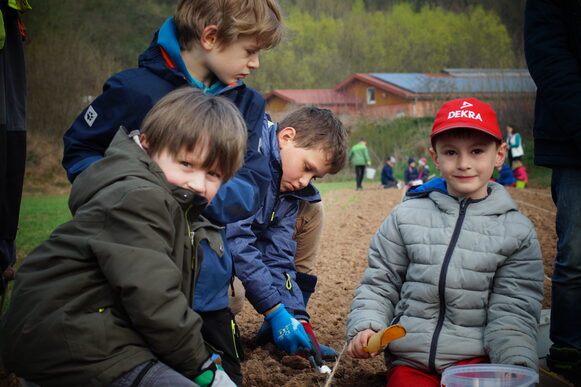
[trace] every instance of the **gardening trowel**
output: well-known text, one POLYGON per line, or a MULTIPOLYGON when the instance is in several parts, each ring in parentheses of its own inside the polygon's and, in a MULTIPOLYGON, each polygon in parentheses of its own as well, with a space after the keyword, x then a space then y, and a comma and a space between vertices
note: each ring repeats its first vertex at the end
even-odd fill
POLYGON ((311 348, 307 349, 302 347, 300 347, 298 355, 307 359, 311 364, 316 371, 323 374, 327 374, 332 372, 331 368, 324 364, 321 356, 320 352, 314 349, 317 345, 312 335, 307 335, 310 342, 311 348))
POLYGON ((376 333, 369 338, 367 346, 362 349, 369 353, 377 352, 384 346, 395 340, 396 340, 405 336, 406 332, 405 328, 402 325, 396 324, 385 328, 376 333))

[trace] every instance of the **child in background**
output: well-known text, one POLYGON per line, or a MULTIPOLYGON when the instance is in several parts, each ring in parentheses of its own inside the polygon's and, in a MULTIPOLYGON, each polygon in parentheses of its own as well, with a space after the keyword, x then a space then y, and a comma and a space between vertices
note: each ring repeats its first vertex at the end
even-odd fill
POLYGON ((396 161, 395 157, 391 156, 385 161, 385 165, 383 167, 381 175, 381 181, 383 188, 397 188, 397 180, 393 176, 393 168, 396 161))
POLYGON ((416 163, 414 159, 415 158, 410 157, 408 160, 408 164, 405 170, 404 175, 404 181, 406 185, 408 185, 414 181, 418 179, 419 173, 416 167, 416 163))
POLYGON ((222 98, 207 96, 193 88, 187 87, 170 93, 159 101, 145 117, 140 137, 120 127, 104 158, 94 164, 74 181, 69 201, 74 218, 56 229, 51 236, 27 257, 17 273, 12 300, 0 328, 0 350, 7 369, 28 380, 43 386, 98 385, 102 386, 157 385, 186 386, 235 386, 224 371, 214 363, 213 350, 205 345, 201 332, 202 320, 191 308, 195 280, 199 273, 199 257, 189 223, 196 220, 204 208, 214 197, 222 182, 231 178, 242 164, 246 145, 246 130, 244 122, 234 104, 222 98))
POLYGON ((528 177, 526 169, 522 162, 518 160, 515 160, 512 165, 513 171, 512 171, 514 176, 516 180, 516 187, 519 188, 525 188, 528 182, 528 177))
POLYGON ((497 167, 499 174, 498 179, 497 177, 496 182, 502 185, 507 186, 514 187, 516 184, 516 179, 514 175, 512 170, 508 164, 504 163, 503 164, 497 167))
POLYGON ((297 270, 294 261, 296 246, 293 236, 297 214, 301 201, 305 200, 313 202, 320 201, 319 193, 310 181, 330 173, 337 173, 345 165, 348 146, 346 130, 336 116, 328 110, 311 107, 304 107, 291 113, 280 122, 263 131, 261 150, 269 159, 273 178, 261 210, 256 215, 227 227, 227 233, 235 263, 236 275, 242 282, 246 291, 246 297, 257 311, 265 316, 265 329, 270 330, 270 334, 276 346, 290 353, 296 353, 300 347, 310 350, 320 359, 321 355, 307 312, 306 304, 316 285, 317 277, 297 270))
POLYGON ((418 179, 425 183, 430 177, 430 169, 426 158, 420 158, 418 162, 418 179))
POLYGON ((406 336, 389 344, 386 358, 389 368, 387 386, 439 386, 442 370, 454 365, 492 362, 537 368, 536 338, 543 297, 543 268, 540 249, 532 223, 516 210, 516 205, 504 188, 489 179, 494 169, 503 163, 507 151, 494 112, 490 106, 474 98, 447 101, 438 112, 432 129, 430 154, 442 175, 408 192, 403 203, 395 207, 372 240, 369 250, 369 265, 355 294, 347 324, 348 354, 355 358, 369 358, 379 354, 363 351, 370 337, 381 329, 395 323, 403 325, 407 332, 406 336))

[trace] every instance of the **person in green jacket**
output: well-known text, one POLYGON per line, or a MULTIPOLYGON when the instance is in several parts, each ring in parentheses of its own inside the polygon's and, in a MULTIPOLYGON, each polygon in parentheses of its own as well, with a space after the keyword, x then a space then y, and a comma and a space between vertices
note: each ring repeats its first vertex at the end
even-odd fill
POLYGON ((145 118, 141 130, 129 133, 121 126, 104 157, 78 176, 73 185, 69 200, 73 218, 59 227, 24 260, 16 275, 14 290, 9 309, 0 323, 0 353, 7 370, 27 380, 43 386, 143 386, 236 386, 215 362, 214 350, 205 343, 201 335, 202 318, 191 308, 195 282, 199 266, 200 245, 196 243, 190 225, 213 198, 221 184, 231 178, 242 164, 246 146, 246 131, 244 121, 234 104, 223 98, 207 96, 191 86, 169 93, 155 105, 145 118))
POLYGON ((366 166, 371 164, 369 156, 365 138, 361 137, 358 143, 353 146, 350 151, 348 157, 349 160, 352 165, 355 166, 356 178, 356 190, 362 190, 362 182, 366 166))

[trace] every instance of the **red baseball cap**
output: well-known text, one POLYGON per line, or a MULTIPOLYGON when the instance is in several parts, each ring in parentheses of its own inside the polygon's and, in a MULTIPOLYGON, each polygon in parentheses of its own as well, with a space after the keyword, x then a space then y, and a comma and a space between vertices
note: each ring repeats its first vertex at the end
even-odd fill
POLYGON ((494 110, 487 104, 475 98, 466 98, 462 99, 457 99, 445 102, 437 113, 432 129, 431 136, 432 143, 434 136, 450 129, 463 128, 479 130, 492 136, 502 142, 503 138, 500 130, 494 110))

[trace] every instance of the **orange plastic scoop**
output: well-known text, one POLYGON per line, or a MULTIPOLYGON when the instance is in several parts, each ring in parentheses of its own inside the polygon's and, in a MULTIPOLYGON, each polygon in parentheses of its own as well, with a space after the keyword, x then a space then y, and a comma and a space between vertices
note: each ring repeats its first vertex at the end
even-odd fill
POLYGON ((373 335, 369 338, 367 346, 362 349, 369 353, 373 353, 379 351, 381 347, 386 345, 393 341, 403 337, 406 335, 406 330, 402 325, 396 324, 381 330, 373 335))

